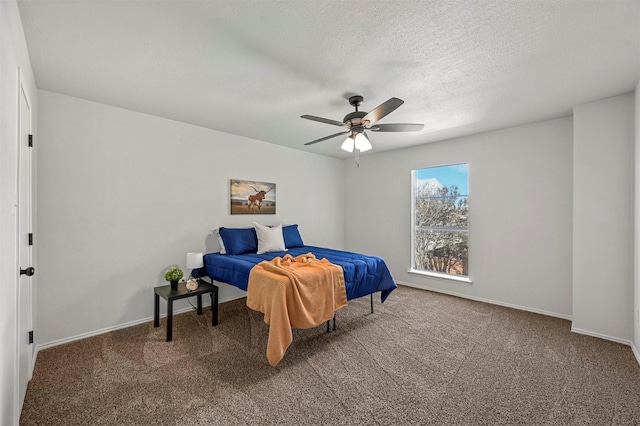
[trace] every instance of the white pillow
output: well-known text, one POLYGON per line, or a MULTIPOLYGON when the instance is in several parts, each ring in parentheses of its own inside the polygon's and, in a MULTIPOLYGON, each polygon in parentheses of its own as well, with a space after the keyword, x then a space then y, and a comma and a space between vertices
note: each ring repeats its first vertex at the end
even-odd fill
POLYGON ((217 228, 213 230, 214 235, 215 235, 220 246, 220 254, 226 254, 226 251, 223 240, 222 239, 219 232, 219 228, 217 228))
POLYGON ((256 232, 258 244, 257 254, 276 251, 286 251, 285 247, 282 229, 282 224, 270 228, 270 227, 253 222, 256 232))

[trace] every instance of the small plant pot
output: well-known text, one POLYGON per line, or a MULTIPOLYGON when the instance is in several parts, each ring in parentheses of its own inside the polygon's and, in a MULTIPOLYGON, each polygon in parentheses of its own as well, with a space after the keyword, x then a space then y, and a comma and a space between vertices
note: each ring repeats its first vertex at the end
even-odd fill
POLYGON ((172 280, 174 281, 170 281, 171 288, 175 290, 176 289, 178 288, 178 280, 172 280))

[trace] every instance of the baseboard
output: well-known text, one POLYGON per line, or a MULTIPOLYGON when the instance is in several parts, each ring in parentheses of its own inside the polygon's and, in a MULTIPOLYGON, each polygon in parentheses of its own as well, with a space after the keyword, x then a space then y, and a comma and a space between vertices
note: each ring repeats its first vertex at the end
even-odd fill
POLYGON ((572 326, 571 331, 575 333, 585 335, 602 339, 611 341, 629 346, 633 348, 632 342, 628 340, 615 337, 599 333, 581 329, 572 326))
POLYGON ((36 346, 31 362, 29 373, 29 379, 30 381, 33 376, 33 373, 35 369, 36 361, 38 354, 39 350, 38 346, 36 346))
MULTIPOLYGON (((79 340, 121 329, 126 328, 148 322, 153 321, 153 316, 145 318, 101 329, 53 341, 37 345, 36 349, 36 353, 41 350, 79 340)), ((174 311, 174 315, 180 314, 194 310, 195 308, 190 306, 185 308, 174 311)), ((210 306, 210 304, 202 304, 203 308, 210 306)), ((162 318, 166 317, 166 313, 159 316, 162 318)), ((35 366, 35 359, 34 364, 35 366)))
POLYGON ((633 343, 632 342, 631 347, 632 351, 639 365, 640 365, 640 353, 633 343))
POLYGON ((414 284, 397 281, 396 282, 401 285, 426 290, 449 295, 485 303, 521 310, 534 313, 568 320, 572 320, 572 316, 524 306, 508 303, 493 300, 450 291, 443 290, 422 285, 416 285, 414 284))

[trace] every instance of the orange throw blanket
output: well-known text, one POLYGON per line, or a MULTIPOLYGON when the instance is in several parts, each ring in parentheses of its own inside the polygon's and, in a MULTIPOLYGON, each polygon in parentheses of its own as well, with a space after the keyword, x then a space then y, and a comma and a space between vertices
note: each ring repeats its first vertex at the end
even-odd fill
POLYGON ((264 320, 270 327, 267 348, 267 359, 273 367, 282 359, 293 338, 292 328, 311 328, 331 319, 334 315, 334 311, 347 305, 347 300, 343 270, 340 266, 333 264, 326 259, 319 260, 311 253, 294 257, 288 254, 283 257, 277 257, 269 261, 263 261, 252 268, 249 277, 247 295, 247 306, 252 309, 264 313, 264 320))

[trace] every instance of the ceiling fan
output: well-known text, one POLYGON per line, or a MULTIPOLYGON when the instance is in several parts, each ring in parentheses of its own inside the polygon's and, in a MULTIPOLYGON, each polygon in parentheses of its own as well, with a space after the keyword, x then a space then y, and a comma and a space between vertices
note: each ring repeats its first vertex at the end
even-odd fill
POLYGON ((355 112, 351 112, 344 117, 342 122, 310 115, 301 115, 302 118, 346 128, 344 131, 305 143, 305 145, 311 145, 320 142, 342 135, 350 134, 340 148, 351 153, 356 148, 356 153, 366 151, 372 148, 371 144, 366 134, 365 130, 369 130, 373 132, 413 132, 422 130, 425 125, 421 124, 393 123, 394 124, 375 124, 381 119, 395 110, 403 104, 403 100, 393 97, 383 103, 369 112, 362 111, 358 111, 358 108, 363 101, 363 97, 358 95, 349 97, 349 103, 355 108, 355 112))

